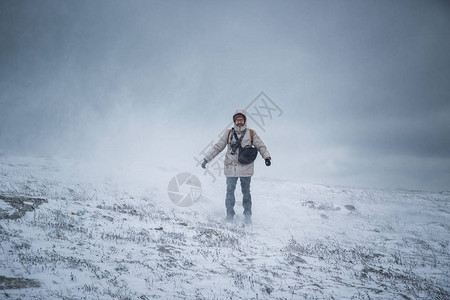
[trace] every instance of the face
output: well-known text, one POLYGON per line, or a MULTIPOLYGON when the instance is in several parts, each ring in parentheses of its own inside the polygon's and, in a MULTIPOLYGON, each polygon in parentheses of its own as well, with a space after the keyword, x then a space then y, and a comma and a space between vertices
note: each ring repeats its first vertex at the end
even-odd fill
POLYGON ((242 127, 245 123, 245 119, 242 117, 237 117, 235 120, 235 124, 240 127, 242 127))

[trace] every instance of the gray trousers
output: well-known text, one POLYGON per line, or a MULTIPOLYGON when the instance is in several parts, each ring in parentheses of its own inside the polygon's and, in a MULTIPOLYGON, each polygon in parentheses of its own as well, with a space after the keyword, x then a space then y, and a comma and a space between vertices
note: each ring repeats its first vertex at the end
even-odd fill
POLYGON ((244 215, 251 215, 252 213, 251 208, 252 204, 250 191, 250 187, 251 177, 226 177, 227 188, 225 204, 227 212, 227 215, 231 216, 235 215, 234 207, 235 203, 235 191, 238 178, 240 178, 241 190, 243 195, 243 199, 244 215))

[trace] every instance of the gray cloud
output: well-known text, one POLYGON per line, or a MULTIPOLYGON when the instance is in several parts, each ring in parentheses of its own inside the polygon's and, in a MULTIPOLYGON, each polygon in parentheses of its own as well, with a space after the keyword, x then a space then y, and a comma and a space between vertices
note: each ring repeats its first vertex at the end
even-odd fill
MULTIPOLYGON (((274 168, 257 170, 263 176, 281 176, 309 181, 388 187, 448 189, 450 165, 450 90, 448 82, 450 75, 450 6, 445 2, 393 1, 246 1, 242 2, 180 1, 3 1, 0 5, 0 104, 2 117, 0 121, 0 148, 15 153, 90 153, 116 149, 143 159, 147 148, 155 149, 155 141, 171 147, 187 147, 181 161, 188 160, 225 126, 236 108, 245 106, 263 89, 285 110, 281 119, 271 122, 263 136, 274 153, 274 168), (175 143, 174 136, 182 140, 175 143)), ((171 157, 166 163, 182 163, 171 157)))

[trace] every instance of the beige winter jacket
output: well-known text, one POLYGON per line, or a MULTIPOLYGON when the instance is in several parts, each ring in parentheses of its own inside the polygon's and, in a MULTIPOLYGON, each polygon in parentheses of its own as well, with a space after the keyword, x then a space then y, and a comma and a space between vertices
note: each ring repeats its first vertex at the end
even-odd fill
MULTIPOLYGON (((224 163, 224 173, 226 177, 249 177, 254 175, 254 163, 246 164, 241 164, 238 160, 239 150, 238 148, 233 156, 231 153, 231 146, 230 142, 232 136, 227 129, 221 138, 206 155, 205 158, 209 163, 213 159, 228 145, 224 163)), ((263 142, 256 132, 257 131, 253 131, 253 145, 256 147, 263 159, 270 158, 271 156, 263 142)), ((251 135, 249 129, 247 129, 240 145, 244 147, 251 144, 251 135)), ((237 134, 240 139, 242 131, 246 128, 247 122, 241 127, 234 125, 234 128, 237 134)), ((235 114, 241 114, 246 115, 244 110, 237 110, 235 114)))

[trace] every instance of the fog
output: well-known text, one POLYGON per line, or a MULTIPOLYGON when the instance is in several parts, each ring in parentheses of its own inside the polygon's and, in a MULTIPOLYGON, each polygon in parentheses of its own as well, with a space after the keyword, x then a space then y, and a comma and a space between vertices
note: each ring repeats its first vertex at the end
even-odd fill
MULTIPOLYGON (((259 133, 272 155, 272 167, 266 167, 260 157, 256 162, 255 176, 311 183, 390 188, 450 190, 450 42, 450 5, 443 1, 229 1, 60 1, 0 1, 0 152, 10 155, 38 155, 77 158, 131 173, 163 168, 180 172, 202 172, 194 158, 229 125, 234 111, 248 106, 262 92, 280 108, 261 128, 251 118, 247 124, 259 133)), ((211 180, 206 176, 201 179, 206 185, 211 180)))

